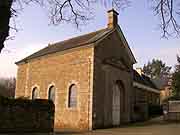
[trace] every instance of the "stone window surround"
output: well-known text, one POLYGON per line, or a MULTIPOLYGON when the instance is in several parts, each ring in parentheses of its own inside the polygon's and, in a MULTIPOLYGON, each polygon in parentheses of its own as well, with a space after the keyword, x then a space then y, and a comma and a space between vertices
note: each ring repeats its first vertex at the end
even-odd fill
MULTIPOLYGON (((75 110, 79 109, 79 96, 78 92, 79 94, 78 90, 80 89, 79 84, 77 81, 73 80, 69 81, 69 82, 66 89, 67 89, 67 93, 66 100, 67 98, 65 105, 66 103, 66 109, 71 110, 75 110), (69 99, 69 89, 72 84, 75 84, 77 88, 77 106, 73 108, 68 107, 69 99)), ((55 100, 54 104, 56 105, 57 102, 57 98, 56 94, 57 90, 56 86, 54 82, 53 82, 49 84, 47 90, 46 99, 48 99, 49 92, 49 88, 53 86, 55 87, 55 100)), ((37 87, 38 93, 38 98, 40 98, 40 86, 36 84, 32 86, 31 89, 31 93, 30 97, 32 100, 32 92, 35 87, 37 87)))
POLYGON ((78 110, 79 108, 79 94, 78 90, 80 89, 79 84, 77 81, 73 80, 72 80, 68 83, 67 88, 67 93, 66 100, 67 98, 66 103, 66 109, 69 110, 78 110), (69 89, 73 84, 76 85, 77 89, 77 94, 76 92, 77 96, 76 99, 77 97, 77 103, 76 107, 70 107, 68 106, 69 100, 69 89))
POLYGON ((40 97, 40 86, 36 84, 32 86, 31 89, 31 94, 30 99, 32 99, 32 93, 34 88, 37 88, 38 96, 39 99, 40 97))
POLYGON ((55 89, 55 94, 54 92, 55 96, 54 102, 55 106, 57 102, 56 99, 57 101, 56 93, 57 89, 55 84, 56 83, 52 82, 48 85, 47 92, 46 96, 47 94, 46 99, 50 98, 49 97, 49 89, 53 86, 55 89))

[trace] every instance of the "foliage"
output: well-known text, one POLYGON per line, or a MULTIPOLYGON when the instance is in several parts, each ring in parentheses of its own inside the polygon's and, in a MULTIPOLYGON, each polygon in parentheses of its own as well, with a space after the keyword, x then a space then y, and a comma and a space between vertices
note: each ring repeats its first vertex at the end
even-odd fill
POLYGON ((147 65, 144 65, 143 70, 144 73, 148 76, 154 79, 155 78, 160 78, 168 76, 170 73, 171 67, 167 66, 166 65, 166 64, 162 62, 163 61, 156 59, 151 60, 153 61, 149 61, 147 65))
POLYGON ((19 134, 26 133, 44 133, 53 132, 54 126, 54 117, 55 107, 53 102, 49 100, 45 99, 38 99, 34 100, 24 99, 12 99, 5 97, 0 96, 0 122, 0 132, 3 133, 15 133, 19 134))
POLYGON ((163 114, 163 111, 162 106, 158 105, 154 105, 150 104, 148 106, 148 113, 150 117, 154 117, 159 116, 163 114))
POLYGON ((10 19, 11 15, 12 17, 12 11, 11 9, 13 0, 0 0, 0 53, 1 51, 4 46, 4 42, 7 38, 9 35, 9 31, 10 25, 9 27, 10 19))
POLYGON ((180 96, 176 95, 171 95, 173 96, 168 97, 162 101, 164 102, 162 103, 166 103, 167 101, 171 101, 180 100, 180 96))
POLYGON ((176 72, 180 72, 180 56, 177 55, 177 60, 178 64, 176 65, 175 66, 175 70, 176 72))
POLYGON ((173 95, 176 96, 180 96, 180 58, 178 55, 177 57, 177 62, 178 62, 176 66, 175 64, 175 72, 173 73, 172 82, 172 87, 173 95))

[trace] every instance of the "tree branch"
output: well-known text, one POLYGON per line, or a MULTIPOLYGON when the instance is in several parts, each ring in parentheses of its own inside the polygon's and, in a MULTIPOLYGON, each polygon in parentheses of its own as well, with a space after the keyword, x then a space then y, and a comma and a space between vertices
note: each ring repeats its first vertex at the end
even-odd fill
POLYGON ((160 23, 160 27, 162 31, 162 37, 164 38, 168 38, 170 36, 174 36, 172 35, 179 36, 180 34, 180 23, 178 21, 179 16, 180 18, 180 14, 179 14, 177 5, 179 5, 180 3, 177 3, 177 1, 171 0, 152 0, 154 6, 153 10, 156 16, 157 15, 158 15, 160 19, 161 25, 160 23))

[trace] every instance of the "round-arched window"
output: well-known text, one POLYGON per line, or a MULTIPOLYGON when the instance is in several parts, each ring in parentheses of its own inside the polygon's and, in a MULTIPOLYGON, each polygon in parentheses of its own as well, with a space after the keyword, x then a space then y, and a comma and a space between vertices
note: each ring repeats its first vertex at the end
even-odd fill
POLYGON ((36 87, 34 87, 32 91, 32 100, 37 99, 39 96, 38 92, 38 88, 36 87))
POLYGON ((72 84, 69 88, 68 102, 68 106, 69 108, 73 108, 77 107, 77 86, 74 84, 72 84))
POLYGON ((53 101, 54 103, 55 101, 55 87, 53 86, 52 85, 49 89, 48 95, 48 99, 53 101))

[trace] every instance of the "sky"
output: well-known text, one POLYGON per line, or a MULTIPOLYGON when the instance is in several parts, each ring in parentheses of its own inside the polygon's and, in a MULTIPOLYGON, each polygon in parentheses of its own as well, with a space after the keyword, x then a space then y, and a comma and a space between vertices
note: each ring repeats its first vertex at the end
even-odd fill
MULTIPOLYGON (((53 43, 87 33, 101 29, 107 27, 107 11, 111 7, 103 7, 97 4, 94 8, 94 18, 87 23, 86 25, 82 26, 78 30, 73 24, 61 24, 57 26, 51 25, 50 22, 47 11, 35 5, 27 6, 24 9, 18 16, 15 20, 18 32, 11 30, 10 35, 15 37, 13 38, 15 39, 6 41, 5 47, 0 55, 0 77, 15 77, 17 73, 17 67, 14 63, 42 48, 47 46, 49 43, 53 43)), ((145 0, 139 0, 141 1, 132 2, 130 7, 120 11, 119 12, 118 22, 124 34, 135 57, 138 63, 133 66, 136 67, 141 67, 153 58, 160 59, 168 65, 173 67, 176 63, 176 55, 180 53, 179 47, 180 39, 176 38, 164 39, 161 38, 161 33, 158 26, 158 18, 154 16, 151 7, 150 3, 145 0)))

